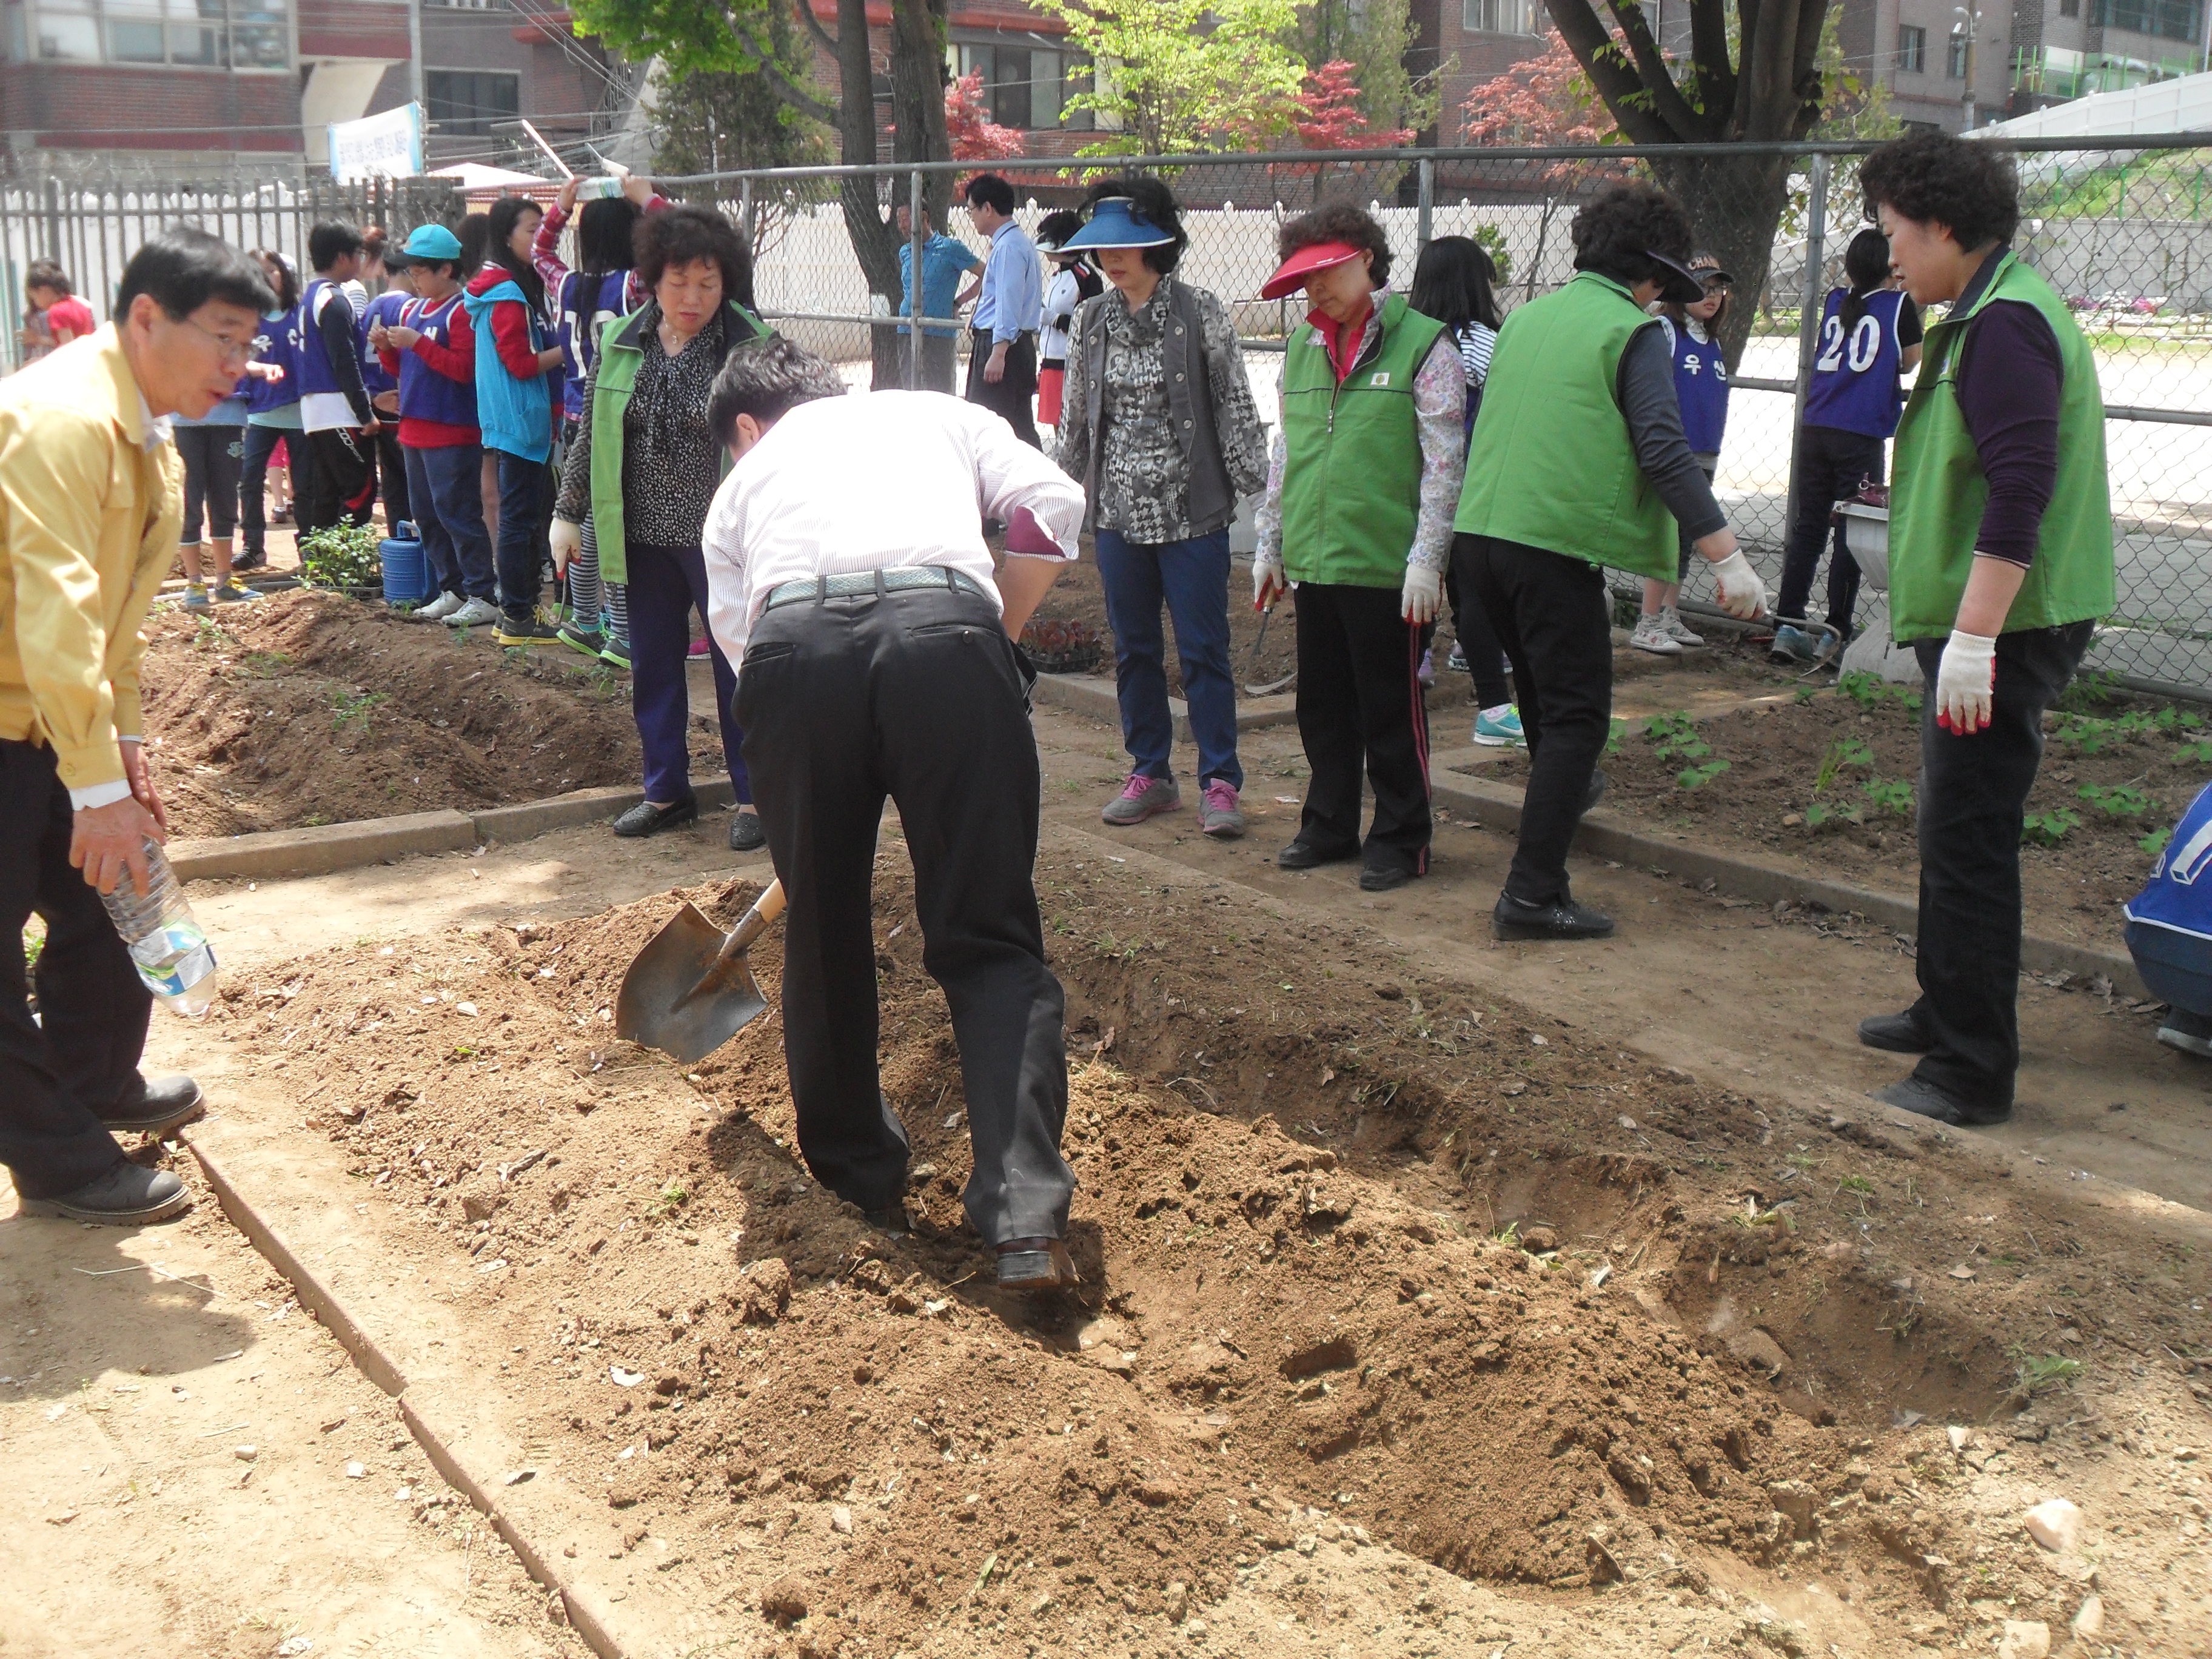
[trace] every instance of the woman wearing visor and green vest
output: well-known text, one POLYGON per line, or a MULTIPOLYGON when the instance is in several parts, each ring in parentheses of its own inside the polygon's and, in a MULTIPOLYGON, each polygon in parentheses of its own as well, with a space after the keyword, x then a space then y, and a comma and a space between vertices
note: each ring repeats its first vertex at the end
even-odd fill
POLYGON ((2008 247, 2020 218, 2014 161, 1996 147, 1930 133, 1887 144, 1869 156, 1860 173, 1867 204, 1891 239, 1891 262, 1918 306, 1950 302, 1944 319, 1927 325, 1921 369, 1896 434, 1888 552, 1893 637, 1913 647, 1926 682, 1917 830, 1921 871, 1916 971, 1922 994, 1909 1010, 1863 1021, 1860 1039, 1870 1047, 1922 1056, 1912 1075, 1876 1093, 1885 1103, 1954 1125, 2000 1123, 2011 1115, 2019 1053, 2016 993, 2022 918, 2019 851, 2024 811, 2043 748, 2041 718, 2078 669, 2097 620, 2115 605, 2114 543, 2106 464, 2103 409, 2093 356, 2063 301, 2008 247))
POLYGON ((1571 227, 1577 274, 1565 286, 1513 311, 1500 331, 1472 439, 1453 551, 1458 583, 1480 599, 1511 665, 1531 763, 1516 855, 1492 919, 1499 939, 1600 938, 1613 932, 1612 919, 1573 902, 1565 863, 1576 825, 1605 787, 1596 767, 1609 732, 1613 648, 1603 568, 1663 582, 1675 580, 1680 536, 1712 565, 1724 609, 1747 620, 1765 610, 1765 587, 1739 550, 1684 434, 1669 346, 1660 321, 1644 310, 1656 298, 1687 304, 1704 297, 1704 287, 1685 267, 1692 246, 1690 222, 1673 198, 1645 184, 1610 185, 1581 209, 1571 227))
POLYGON ((1310 311, 1287 345, 1282 382, 1282 416, 1258 517, 1254 599, 1262 608, 1290 582, 1297 583, 1297 725, 1311 775, 1297 836, 1277 859, 1288 870, 1360 857, 1362 890, 1386 892, 1426 872, 1431 830, 1426 713, 1420 673, 1425 629, 1440 611, 1453 509, 1465 468, 1465 377, 1456 343, 1440 321, 1415 312, 1385 288, 1392 256, 1379 224, 1356 206, 1334 204, 1289 222, 1279 234, 1282 265, 1261 289, 1268 300, 1304 288, 1310 311), (1376 799, 1373 820, 1363 847, 1360 836, 1363 767, 1376 799))
MULTIPOLYGON (((634 711, 643 752, 645 799, 614 820, 617 836, 641 837, 696 822, 699 811, 689 776, 687 661, 693 610, 705 621, 708 595, 702 540, 707 513, 729 459, 709 428, 708 410, 715 376, 732 351, 770 332, 751 311, 752 264, 740 236, 718 212, 684 205, 641 217, 635 229, 635 277, 652 296, 636 313, 606 322, 587 385, 582 416, 566 456, 550 538, 557 567, 578 555, 587 508, 595 526, 602 578, 628 584, 634 711)), ((732 710, 737 679, 720 647, 709 641, 720 729, 736 807, 728 834, 732 850, 755 850, 765 844, 741 752, 742 735, 732 710)))

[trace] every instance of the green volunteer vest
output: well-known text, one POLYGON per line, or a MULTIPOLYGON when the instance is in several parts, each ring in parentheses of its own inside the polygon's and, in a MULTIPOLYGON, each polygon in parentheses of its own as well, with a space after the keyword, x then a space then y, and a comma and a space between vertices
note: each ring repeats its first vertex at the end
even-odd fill
POLYGON ((1949 635, 1966 589, 1989 487, 1957 398, 1954 376, 1974 319, 1986 305, 2001 299, 2032 305, 2046 319, 2059 345, 2063 368, 2057 471, 2051 501, 2041 521, 2034 558, 2006 619, 2005 632, 2019 632, 2107 616, 2116 603, 2113 529, 2106 465, 2104 410, 2092 350, 2063 301, 2039 276, 2008 252, 2000 253, 1994 276, 1972 309, 1928 326, 1920 374, 1899 423, 1894 451, 1889 529, 1891 629, 1896 642, 1949 635))
POLYGON ((1386 301, 1378 349, 1340 386, 1327 349, 1310 324, 1294 335, 1286 349, 1282 398, 1285 447, 1281 523, 1285 572, 1291 581, 1400 588, 1417 523, 1422 460, 1413 392, 1415 378, 1443 325, 1411 309, 1401 295, 1386 301))
MULTIPOLYGON (((608 319, 601 327, 601 346, 596 366, 598 378, 591 409, 592 448, 590 457, 591 507, 602 579, 620 584, 628 582, 623 492, 624 418, 643 356, 642 347, 625 334, 642 313, 608 319)), ((769 335, 772 331, 749 310, 731 301, 725 345, 729 349, 769 335)), ((726 451, 720 457, 720 472, 726 475, 731 464, 726 451)))
POLYGON ((1679 544, 1677 525, 1642 471, 1616 394, 1619 364, 1632 338, 1642 329, 1657 326, 1620 283, 1583 270, 1559 289, 1524 304, 1508 316, 1495 346, 1474 432, 1455 531, 1516 542, 1669 582, 1676 574, 1679 544))

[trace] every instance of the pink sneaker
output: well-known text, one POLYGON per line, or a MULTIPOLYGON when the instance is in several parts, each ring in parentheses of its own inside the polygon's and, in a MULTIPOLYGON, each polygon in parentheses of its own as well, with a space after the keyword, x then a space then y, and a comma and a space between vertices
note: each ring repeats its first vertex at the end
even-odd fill
POLYGON ((687 655, 691 658, 702 658, 708 656, 710 653, 710 645, 708 640, 702 638, 691 641, 687 655))
POLYGON ((1140 773, 1132 773, 1119 795, 1102 810, 1102 821, 1110 825, 1125 826, 1137 824, 1154 815, 1181 809, 1179 787, 1173 778, 1154 779, 1140 773))
POLYGON ((1239 805, 1238 791, 1224 781, 1218 779, 1203 786, 1200 817, 1203 834, 1219 840, 1242 838, 1247 827, 1239 805))

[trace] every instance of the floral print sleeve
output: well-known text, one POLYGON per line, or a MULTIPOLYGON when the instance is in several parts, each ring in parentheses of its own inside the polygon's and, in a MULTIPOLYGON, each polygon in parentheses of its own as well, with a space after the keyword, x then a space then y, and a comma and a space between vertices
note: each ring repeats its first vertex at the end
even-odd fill
POLYGON ((1257 541, 1255 557, 1261 562, 1279 565, 1282 562, 1281 500, 1286 456, 1285 435, 1279 409, 1279 419, 1273 430, 1269 448, 1264 489, 1255 515, 1257 541))
POLYGON ((1220 298, 1206 289, 1194 289, 1201 316, 1203 349, 1216 416, 1221 456, 1233 492, 1241 498, 1259 495, 1267 485, 1266 431, 1259 418, 1232 321, 1220 298))
POLYGON ((1091 436, 1088 425, 1088 374, 1086 364, 1088 325, 1096 313, 1093 307, 1086 303, 1078 307, 1068 337, 1063 386, 1061 421, 1058 430, 1054 459, 1062 471, 1080 482, 1086 482, 1091 436))
MULTIPOLYGON (((1466 460, 1465 431, 1466 376, 1456 343, 1447 331, 1440 334, 1416 376, 1414 398, 1422 461, 1416 527, 1407 563, 1433 571, 1443 571, 1449 561, 1453 535, 1452 525, 1462 488, 1466 460)), ((1271 475, 1271 495, 1277 492, 1271 475)))

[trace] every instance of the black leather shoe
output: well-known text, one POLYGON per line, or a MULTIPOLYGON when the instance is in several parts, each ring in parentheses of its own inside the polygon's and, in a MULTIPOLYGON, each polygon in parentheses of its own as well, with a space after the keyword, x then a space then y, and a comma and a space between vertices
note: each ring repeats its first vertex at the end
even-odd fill
POLYGON ((19 1210, 21 1214, 58 1217, 102 1224, 132 1225, 163 1220, 190 1206, 191 1195, 180 1180, 169 1171, 149 1170, 128 1161, 119 1161, 109 1172, 68 1194, 48 1199, 20 1199, 19 1210))
POLYGON ((2004 1123, 2012 1116, 2011 1109, 1994 1112, 1974 1108, 1948 1091, 1915 1076, 1910 1076, 1871 1094, 1872 1099, 1954 1127, 1980 1127, 2004 1123))
POLYGON ((113 1132, 137 1132, 158 1136, 204 1115, 204 1098, 199 1085, 190 1076, 173 1075, 145 1082, 139 1101, 99 1114, 104 1126, 113 1132))
POLYGON ((1606 796, 1609 787, 1608 776, 1601 770, 1595 770, 1586 793, 1583 808, 1585 813, 1595 808, 1606 796))
POLYGON ((1862 1045, 1888 1052, 1911 1054, 1928 1054, 1932 1046, 1908 1012, 1873 1016, 1861 1022, 1856 1030, 1862 1045))
POLYGON ((906 1237, 910 1231, 910 1222, 903 1203, 894 1203, 880 1208, 864 1210, 863 1219, 871 1227, 897 1237, 906 1237))
POLYGON ((1615 927, 1611 918, 1565 897, 1548 904, 1529 905, 1502 893, 1493 912, 1493 935, 1502 941, 1542 939, 1571 941, 1610 937, 1615 927))
POLYGON ((1369 866, 1362 867, 1358 880, 1359 888, 1364 891, 1376 893, 1390 891, 1404 885, 1413 877, 1414 872, 1400 866, 1369 866))
POLYGON ((612 822, 615 835, 624 837, 644 837, 696 823, 699 811, 695 799, 659 807, 641 801, 623 812, 612 822))
POLYGON ((728 845, 731 851, 742 853, 757 850, 766 845, 765 832, 757 814, 749 810, 741 810, 732 814, 728 834, 728 845))
POLYGON ((1346 861, 1357 856, 1359 849, 1354 847, 1334 852, 1321 849, 1301 839, 1295 839, 1276 856, 1279 867, 1290 870, 1304 870, 1336 862, 1346 861))
POLYGON ((996 1280, 1000 1288, 1036 1292, 1074 1287, 1079 1280, 1063 1241, 1054 1238, 1036 1238, 1010 1241, 997 1247, 998 1269, 996 1280))

